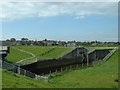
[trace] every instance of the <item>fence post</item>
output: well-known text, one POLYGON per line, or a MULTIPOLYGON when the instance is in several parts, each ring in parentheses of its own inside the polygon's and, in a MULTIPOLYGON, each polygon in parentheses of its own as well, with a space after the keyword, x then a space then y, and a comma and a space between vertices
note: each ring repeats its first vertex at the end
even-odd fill
POLYGON ((24 74, 26 77, 26 70, 22 69, 24 70, 24 74))
POLYGON ((35 75, 35 79, 38 79, 38 75, 36 73, 35 75))
POLYGON ((17 71, 19 75, 20 73, 20 67, 18 65, 18 70, 17 71))
POLYGON ((61 67, 61 73, 63 71, 61 67))
POLYGON ((57 68, 55 72, 56 74, 57 72, 57 68))
POLYGON ((51 70, 50 72, 50 77, 51 75, 51 70))
POLYGON ((89 66, 89 62, 88 53, 87 56, 87 66, 89 66))

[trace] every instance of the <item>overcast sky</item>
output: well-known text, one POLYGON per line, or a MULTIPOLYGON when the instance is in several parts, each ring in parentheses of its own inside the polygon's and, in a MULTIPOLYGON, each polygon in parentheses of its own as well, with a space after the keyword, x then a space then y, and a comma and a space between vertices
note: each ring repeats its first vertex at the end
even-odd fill
POLYGON ((15 38, 19 39, 23 37, 24 37, 35 40, 36 39, 38 40, 42 40, 46 38, 48 39, 55 40, 67 40, 86 41, 96 40, 103 41, 117 41, 118 35, 118 24, 118 3, 116 2, 89 2, 66 2, 68 3, 62 2, 63 3, 57 2, 42 3, 34 2, 13 2, 15 3, 7 2, 2 2, 4 3, 0 3, 0 21, 2 21, 2 31, 2 38, 5 39, 14 37, 15 38))

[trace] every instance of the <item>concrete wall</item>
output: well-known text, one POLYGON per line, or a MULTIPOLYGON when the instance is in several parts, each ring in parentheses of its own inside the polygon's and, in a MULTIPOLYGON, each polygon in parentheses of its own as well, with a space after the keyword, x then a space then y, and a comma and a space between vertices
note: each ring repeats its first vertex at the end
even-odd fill
POLYGON ((87 55, 87 51, 89 51, 85 48, 83 47, 79 47, 75 49, 69 53, 63 56, 62 58, 67 59, 72 59, 73 57, 73 59, 77 57, 82 57, 87 55))
POLYGON ((87 53, 87 49, 80 47, 81 48, 77 48, 72 51, 69 53, 65 55, 61 58, 57 59, 50 59, 42 61, 38 61, 38 62, 22 66, 22 68, 26 69, 30 71, 38 74, 42 73, 46 73, 51 70, 53 70, 53 71, 57 69, 55 68, 60 69, 62 67, 75 64, 77 63, 81 63, 81 61, 83 58, 87 53))
POLYGON ((104 50, 106 49, 102 50, 95 50, 89 53, 86 52, 88 51, 88 50, 84 48, 77 48, 75 49, 69 53, 65 55, 61 58, 57 59, 50 59, 42 61, 40 61, 30 64, 22 66, 21 67, 30 71, 34 73, 40 74, 43 73, 49 73, 51 71, 60 70, 60 68, 61 68, 71 65, 80 64, 84 63, 85 65, 87 62, 87 54, 88 54, 89 63, 91 63, 95 61, 97 59, 103 59, 109 52, 109 50, 104 50))
POLYGON ((92 52, 88 53, 89 62, 95 61, 98 60, 102 60, 109 52, 110 54, 110 51, 106 49, 101 49, 97 50, 93 50, 92 52))
POLYGON ((55 71, 57 69, 61 69, 59 68, 63 67, 67 65, 70 65, 82 62, 79 60, 81 59, 76 59, 78 58, 74 59, 56 59, 58 60, 54 59, 42 61, 39 61, 35 63, 27 65, 22 66, 22 68, 26 69, 30 71, 38 74, 42 73, 46 73, 50 71, 51 69, 51 71, 55 71))

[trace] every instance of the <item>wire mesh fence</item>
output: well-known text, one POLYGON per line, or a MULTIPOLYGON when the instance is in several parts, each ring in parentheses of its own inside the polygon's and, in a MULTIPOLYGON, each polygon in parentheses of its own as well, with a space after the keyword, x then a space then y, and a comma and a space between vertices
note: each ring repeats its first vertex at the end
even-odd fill
MULTIPOLYGON (((78 64, 74 65, 70 65, 65 67, 60 68, 62 69, 57 70, 57 69, 53 72, 51 71, 46 75, 43 74, 43 76, 39 75, 36 74, 22 68, 18 65, 12 64, 5 61, 0 60, 0 64, 3 69, 6 69, 15 73, 17 73, 21 75, 27 76, 31 78, 33 78, 39 80, 46 80, 44 81, 48 82, 48 79, 49 77, 58 73, 64 72, 70 70, 74 70, 75 69, 87 67, 87 64, 85 63, 78 64)), ((111 55, 113 55, 117 49, 118 48, 116 48, 112 50, 108 55, 103 58, 103 60, 96 60, 101 63, 101 62, 109 59, 111 55)))
MULTIPOLYGON (((53 76, 59 74, 57 73, 62 73, 66 71, 77 69, 88 67, 89 66, 85 63, 80 63, 82 64, 71 65, 64 67, 60 68, 62 69, 57 70, 57 69, 53 72, 51 74, 51 70, 48 76, 53 76)), ((95 60, 98 62, 94 62, 93 60, 92 65, 94 66, 96 64, 101 64, 103 60, 104 61, 107 60, 116 52, 118 48, 114 48, 112 51, 101 60, 95 60)))
POLYGON ((104 61, 109 59, 111 55, 113 55, 116 51, 118 48, 114 48, 108 55, 107 54, 103 60, 104 61))
POLYGON ((27 76, 34 79, 41 80, 43 80, 48 81, 46 80, 47 78, 48 77, 41 76, 36 74, 24 69, 19 66, 9 63, 5 61, 0 60, 0 64, 2 64, 1 68, 2 67, 4 69, 6 69, 15 73, 22 75, 27 76))

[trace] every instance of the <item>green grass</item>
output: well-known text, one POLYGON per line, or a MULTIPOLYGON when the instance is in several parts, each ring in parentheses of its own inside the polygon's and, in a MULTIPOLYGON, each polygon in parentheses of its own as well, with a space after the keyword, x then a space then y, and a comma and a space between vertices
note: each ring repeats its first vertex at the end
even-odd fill
POLYGON ((115 82, 115 79, 118 79, 118 52, 117 52, 107 61, 102 63, 102 64, 94 66, 96 67, 91 67, 82 69, 69 71, 62 74, 61 76, 50 79, 50 83, 51 83, 57 86, 60 85, 60 87, 64 88, 67 87, 72 88, 70 87, 79 88, 117 88, 118 86, 117 82, 115 82))
MULTIPOLYGON (((65 48, 61 47, 57 47, 51 52, 49 52, 49 53, 42 56, 37 56, 38 61, 43 60, 51 59, 55 59, 60 57, 64 55, 74 49, 72 48, 65 48)), ((21 64, 23 65, 31 63, 36 62, 36 59, 34 58, 32 59, 26 60, 20 63, 21 64)))
POLYGON ((56 59, 54 58, 58 58, 64 55, 70 51, 74 49, 72 48, 63 48, 65 47, 61 48, 57 47, 58 48, 54 48, 56 49, 51 52, 43 56, 41 56, 42 59, 46 59, 49 58, 50 59, 51 58, 56 59))
MULTIPOLYGON (((3 79, 2 77, 3 83, 3 87, 6 88, 52 88, 50 87, 55 88, 117 88, 117 82, 115 82, 115 79, 118 79, 118 51, 113 55, 112 55, 108 61, 106 61, 99 65, 93 66, 95 67, 90 67, 82 69, 68 71, 64 73, 60 74, 62 76, 58 76, 50 79, 48 84, 44 82, 39 80, 35 80, 24 76, 13 73, 9 71, 3 70, 3 79)), ((119 53, 120 55, 120 51, 119 49, 119 53)))
POLYGON ((44 53, 54 48, 55 47, 48 47, 34 46, 13 46, 16 48, 24 50, 32 53, 36 55, 36 57, 39 56, 44 53))
POLYGON ((50 84, 43 81, 39 80, 32 79, 28 77, 16 74, 6 70, 2 70, 3 74, 2 76, 3 76, 2 80, 2 84, 3 86, 1 87, 6 88, 45 88, 46 87, 47 88, 51 88, 53 86, 51 85, 50 84))
POLYGON ((116 47, 85 47, 88 49, 114 49, 116 47))
POLYGON ((21 62, 19 63, 23 65, 23 64, 27 64, 32 63, 36 61, 35 58, 37 58, 39 60, 43 60, 57 58, 63 55, 72 50, 73 50, 73 48, 69 48, 59 47, 47 46, 49 47, 37 46, 11 46, 10 56, 7 57, 7 60, 11 62, 16 62, 22 59, 24 59, 30 57, 31 57, 31 55, 27 53, 14 49, 12 47, 27 51, 33 53, 36 57, 31 59, 25 60, 21 62), (43 54, 48 51, 52 49, 55 48, 54 50, 50 52, 45 55, 41 56, 41 54, 43 54))
POLYGON ((11 55, 7 56, 7 60, 10 62, 16 62, 23 59, 28 58, 33 56, 29 54, 15 49, 14 48, 10 48, 10 54, 11 55))
POLYGON ((91 45, 83 44, 79 44, 79 46, 90 47, 118 47, 118 45, 91 45))

